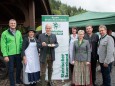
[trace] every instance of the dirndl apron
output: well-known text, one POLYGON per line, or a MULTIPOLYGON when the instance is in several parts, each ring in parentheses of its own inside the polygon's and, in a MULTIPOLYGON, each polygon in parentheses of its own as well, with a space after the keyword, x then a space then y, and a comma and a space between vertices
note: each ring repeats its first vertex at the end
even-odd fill
POLYGON ((27 64, 23 64, 23 83, 26 84, 31 84, 35 83, 39 80, 40 76, 40 65, 38 52, 37 48, 37 44, 35 40, 35 42, 30 42, 30 39, 29 41, 29 45, 25 51, 25 55, 27 60, 27 64))

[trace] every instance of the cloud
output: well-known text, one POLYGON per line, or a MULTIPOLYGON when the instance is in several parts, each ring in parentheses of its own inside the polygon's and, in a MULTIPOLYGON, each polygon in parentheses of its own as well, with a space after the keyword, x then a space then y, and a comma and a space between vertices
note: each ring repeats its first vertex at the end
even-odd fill
POLYGON ((61 2, 67 4, 71 6, 76 6, 77 8, 81 6, 82 8, 90 11, 104 12, 115 12, 115 0, 61 0, 61 2))

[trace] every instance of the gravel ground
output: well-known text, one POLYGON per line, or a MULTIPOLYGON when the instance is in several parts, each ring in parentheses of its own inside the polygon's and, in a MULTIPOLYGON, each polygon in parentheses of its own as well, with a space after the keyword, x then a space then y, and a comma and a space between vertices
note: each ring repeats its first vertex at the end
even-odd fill
MULTIPOLYGON (((54 85, 55 86, 71 86, 70 83, 71 85, 71 81, 70 80, 60 81, 62 80, 58 81, 53 81, 54 85)), ((102 84, 102 79, 101 72, 99 71, 97 71, 97 77, 96 84, 99 86, 102 84)), ((111 72, 112 82, 111 80, 112 86, 115 86, 115 66, 113 66, 112 73, 111 72)), ((9 86, 9 80, 7 78, 4 80, 0 80, 0 86, 9 86)), ((38 83, 37 86, 40 86, 40 83, 38 83)), ((23 86, 22 84, 21 86, 23 86)))
MULTIPOLYGON (((99 67, 98 66, 97 71, 96 84, 99 86, 102 84, 102 77, 101 73, 99 69, 101 68, 99 67)), ((113 66, 111 76, 111 82, 112 86, 115 86, 115 66, 113 66)), ((64 85, 56 85, 59 86, 71 86, 70 83, 71 85, 71 81, 66 84, 64 85)))

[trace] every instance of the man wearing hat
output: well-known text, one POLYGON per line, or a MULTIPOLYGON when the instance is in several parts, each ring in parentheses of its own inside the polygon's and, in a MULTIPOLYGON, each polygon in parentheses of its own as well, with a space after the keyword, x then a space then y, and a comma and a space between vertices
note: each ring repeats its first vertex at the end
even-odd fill
POLYGON ((42 86, 45 86, 45 77, 46 73, 45 75, 47 66, 48 64, 48 84, 49 86, 53 86, 52 82, 51 81, 52 74, 53 70, 53 62, 55 59, 55 48, 59 47, 58 46, 58 44, 57 40, 56 35, 51 33, 52 27, 52 25, 50 24, 46 24, 45 29, 46 32, 42 34, 40 34, 38 41, 39 39, 39 41, 42 45, 40 49, 40 59, 41 73, 41 78, 42 86))
POLYGON ((15 86, 14 71, 14 62, 15 62, 17 67, 16 70, 16 84, 22 84, 21 79, 20 80, 22 66, 20 52, 21 54, 22 42, 22 36, 20 31, 18 30, 16 30, 16 26, 17 24, 15 19, 10 19, 9 22, 9 28, 2 33, 1 38, 1 49, 4 59, 8 64, 8 69, 10 84, 10 86, 15 86))

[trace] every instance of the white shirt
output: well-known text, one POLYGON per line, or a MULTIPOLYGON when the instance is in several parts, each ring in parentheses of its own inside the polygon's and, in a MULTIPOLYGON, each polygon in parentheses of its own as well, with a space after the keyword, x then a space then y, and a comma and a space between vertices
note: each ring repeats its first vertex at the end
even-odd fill
POLYGON ((72 64, 72 60, 73 52, 73 47, 74 41, 78 40, 78 35, 76 34, 75 38, 72 33, 70 36, 70 44, 69 49, 69 53, 70 59, 69 57, 70 61, 71 65, 72 64))

